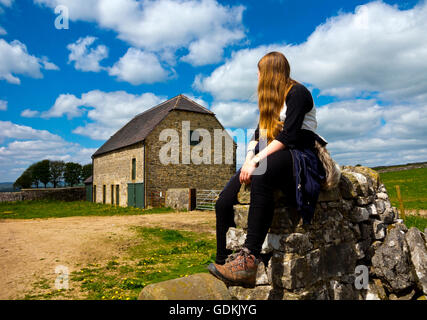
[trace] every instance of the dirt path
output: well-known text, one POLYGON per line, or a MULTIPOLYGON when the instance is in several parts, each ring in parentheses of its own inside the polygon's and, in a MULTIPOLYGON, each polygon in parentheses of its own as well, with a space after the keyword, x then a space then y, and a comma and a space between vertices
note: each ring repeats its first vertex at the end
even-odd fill
POLYGON ((132 244, 132 226, 159 227, 200 232, 208 232, 214 235, 215 229, 215 215, 211 212, 193 212, 144 215, 138 216, 86 217, 75 217, 25 220, 0 220, 0 299, 16 299, 22 298, 30 291, 35 281, 40 278, 52 279, 53 283, 56 277, 55 268, 61 265, 68 267, 70 273, 89 263, 102 263, 114 257, 119 257, 132 244))

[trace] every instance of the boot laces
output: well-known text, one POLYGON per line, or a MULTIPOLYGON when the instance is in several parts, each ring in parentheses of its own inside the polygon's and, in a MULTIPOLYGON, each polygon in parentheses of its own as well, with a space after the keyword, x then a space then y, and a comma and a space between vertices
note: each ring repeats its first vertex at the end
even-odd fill
POLYGON ((233 267, 237 267, 236 268, 240 266, 245 268, 246 270, 247 268, 247 259, 251 254, 248 248, 242 248, 240 251, 229 256, 226 261, 231 263, 231 269, 233 269, 233 267), (241 260, 235 265, 236 263, 233 264, 232 262, 236 260, 239 256, 240 258, 242 255, 243 259, 239 259, 241 260))

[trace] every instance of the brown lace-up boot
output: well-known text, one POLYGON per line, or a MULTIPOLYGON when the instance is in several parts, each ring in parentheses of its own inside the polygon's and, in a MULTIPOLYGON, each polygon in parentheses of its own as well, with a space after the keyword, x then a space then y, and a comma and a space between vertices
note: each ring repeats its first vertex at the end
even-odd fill
POLYGON ((255 286, 257 270, 259 261, 254 255, 250 253, 249 249, 244 248, 236 254, 230 255, 227 261, 224 265, 220 265, 212 263, 208 266, 208 270, 216 277, 224 282, 229 285, 236 285, 249 287, 253 287, 255 286))

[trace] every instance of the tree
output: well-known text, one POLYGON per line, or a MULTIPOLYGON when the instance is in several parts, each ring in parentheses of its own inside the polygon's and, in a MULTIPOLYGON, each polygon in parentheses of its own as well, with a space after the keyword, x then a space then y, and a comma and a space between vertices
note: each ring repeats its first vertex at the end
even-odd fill
POLYGON ((91 164, 87 164, 83 166, 82 171, 82 179, 83 181, 90 177, 91 175, 92 177, 92 164, 90 163, 91 164))
POLYGON ((39 181, 44 184, 45 188, 46 188, 50 180, 50 161, 48 160, 43 160, 34 164, 33 170, 33 174, 35 178, 39 181))
POLYGON ((58 184, 63 178, 64 173, 65 169, 65 165, 64 161, 51 161, 50 164, 50 181, 53 185, 54 188, 56 188, 58 184))
POLYGON ((78 184, 81 182, 82 170, 82 166, 77 163, 69 162, 65 164, 64 179, 64 181, 71 186, 78 184))
POLYGON ((31 187, 33 183, 33 177, 30 168, 27 168, 15 182, 13 186, 15 187, 13 188, 31 188, 31 187))

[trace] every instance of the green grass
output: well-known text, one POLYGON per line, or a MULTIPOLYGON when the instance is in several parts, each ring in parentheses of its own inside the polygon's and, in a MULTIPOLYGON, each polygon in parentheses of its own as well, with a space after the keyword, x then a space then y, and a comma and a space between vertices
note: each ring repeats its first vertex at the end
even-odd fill
POLYGON ((380 177, 386 188, 393 206, 399 208, 399 204, 395 186, 399 184, 405 210, 406 209, 420 209, 427 210, 427 168, 421 168, 419 169, 404 170, 400 171, 380 173, 380 177))
POLYGON ((157 213, 175 212, 170 208, 164 208, 142 209, 130 207, 120 207, 112 205, 95 203, 83 201, 68 202, 49 200, 41 200, 39 201, 28 201, 6 202, 0 203, 0 219, 21 219, 44 218, 60 217, 83 216, 102 216, 125 215, 135 215, 157 213))
POLYGON ((407 215, 404 219, 404 223, 408 228, 415 227, 419 229, 420 231, 424 232, 424 231, 427 227, 427 218, 419 216, 420 215, 407 215))
POLYGON ((106 264, 90 264, 70 275, 70 290, 55 290, 45 291, 46 282, 42 279, 35 283, 34 293, 26 295, 24 299, 51 299, 57 297, 63 299, 72 298, 76 287, 86 295, 86 299, 95 300, 135 300, 143 288, 150 284, 176 278, 185 277, 194 273, 207 272, 207 265, 215 260, 215 251, 216 245, 215 238, 209 234, 173 230, 158 228, 132 227, 136 233, 136 237, 134 243, 121 258, 113 257, 106 264))

